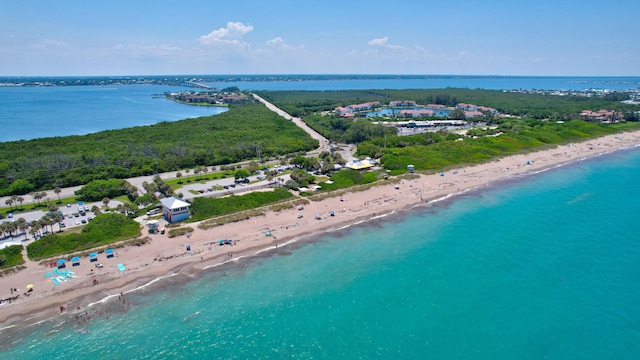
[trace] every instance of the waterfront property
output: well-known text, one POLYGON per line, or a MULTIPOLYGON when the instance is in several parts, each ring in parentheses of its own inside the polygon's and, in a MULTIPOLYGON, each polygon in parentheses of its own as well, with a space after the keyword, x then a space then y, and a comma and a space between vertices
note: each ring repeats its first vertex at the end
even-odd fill
POLYGON ((164 198, 160 200, 162 206, 163 212, 163 216, 165 220, 171 223, 180 221, 188 219, 189 215, 189 208, 190 204, 178 198, 174 197, 170 197, 168 198, 164 198))

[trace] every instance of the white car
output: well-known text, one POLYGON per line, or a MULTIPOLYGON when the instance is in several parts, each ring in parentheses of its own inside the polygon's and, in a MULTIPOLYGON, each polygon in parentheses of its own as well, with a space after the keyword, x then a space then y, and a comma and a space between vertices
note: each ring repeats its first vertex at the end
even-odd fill
POLYGON ((80 220, 76 220, 75 223, 75 225, 80 225, 80 220))

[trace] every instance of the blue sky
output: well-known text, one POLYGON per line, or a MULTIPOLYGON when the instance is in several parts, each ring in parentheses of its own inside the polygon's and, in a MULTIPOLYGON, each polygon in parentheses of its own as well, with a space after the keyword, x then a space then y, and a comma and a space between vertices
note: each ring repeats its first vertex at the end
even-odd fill
POLYGON ((313 0, 229 1, 201 0, 183 1, 111 0, 107 1, 45 0, 16 1, 0 0, 0 76, 35 76, 203 74, 402 74, 640 76, 640 28, 638 24, 640 0, 591 1, 564 0, 510 1, 497 0, 407 1, 313 0))

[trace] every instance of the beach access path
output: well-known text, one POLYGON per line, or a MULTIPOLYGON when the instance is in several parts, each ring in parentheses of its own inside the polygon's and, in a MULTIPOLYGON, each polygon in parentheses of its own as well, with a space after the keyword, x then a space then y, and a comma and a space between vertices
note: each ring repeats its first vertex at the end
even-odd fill
MULTIPOLYGON (((73 309, 79 306, 83 309, 89 304, 103 305, 102 300, 126 293, 155 282, 159 278, 185 272, 189 277, 196 272, 238 261, 248 261, 254 256, 268 252, 288 251, 287 245, 361 223, 379 221, 387 215, 421 206, 431 206, 449 198, 521 178, 534 175, 548 169, 598 156, 621 149, 640 146, 640 130, 593 139, 580 143, 561 145, 554 148, 496 159, 489 162, 434 174, 416 174, 411 178, 400 178, 369 188, 355 189, 306 204, 303 209, 294 208, 265 212, 242 221, 232 222, 206 229, 198 227, 199 223, 182 224, 194 228, 192 233, 171 238, 166 234, 148 235, 151 241, 141 246, 128 246, 117 249, 115 258, 107 259, 101 252, 98 256, 104 267, 97 268, 84 256, 78 266, 71 267, 78 277, 56 286, 45 274, 53 270, 46 266, 49 262, 28 262, 25 269, 3 276, 0 298, 10 298, 9 288, 18 288, 21 295, 18 300, 0 307, 0 329, 23 326, 60 315, 59 306, 73 309), (219 239, 232 239, 232 245, 219 245, 219 239), (23 294, 27 284, 34 285, 33 291, 23 294), (124 264, 126 271, 119 271, 117 264, 124 264)), ((374 237, 367 241, 380 241, 374 237)))

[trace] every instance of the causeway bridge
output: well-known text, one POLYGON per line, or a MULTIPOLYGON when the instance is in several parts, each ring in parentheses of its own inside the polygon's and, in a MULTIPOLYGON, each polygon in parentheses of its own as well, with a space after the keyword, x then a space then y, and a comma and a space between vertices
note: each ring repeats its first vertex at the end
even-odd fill
POLYGON ((208 89, 213 89, 215 88, 204 84, 192 81, 185 81, 180 85, 187 87, 201 88, 208 89))

